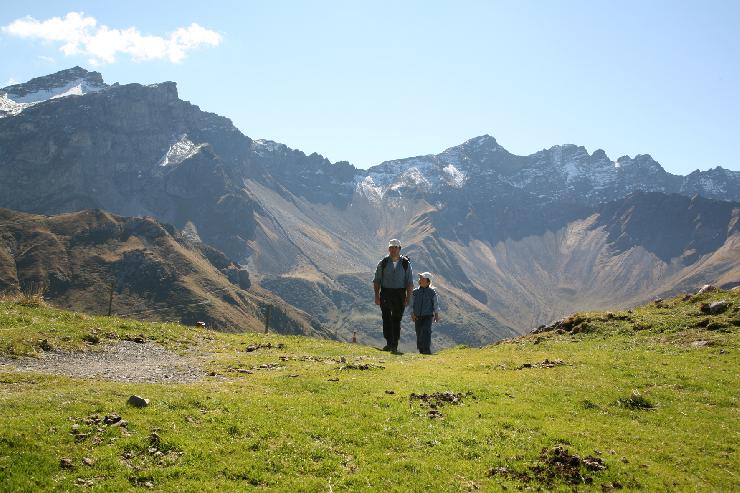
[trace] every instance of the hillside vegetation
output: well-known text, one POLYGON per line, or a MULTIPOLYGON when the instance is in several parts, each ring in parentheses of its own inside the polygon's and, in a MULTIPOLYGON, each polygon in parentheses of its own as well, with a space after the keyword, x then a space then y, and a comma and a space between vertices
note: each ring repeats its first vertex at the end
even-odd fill
POLYGON ((257 489, 275 491, 496 491, 503 489, 693 491, 738 491, 738 394, 740 291, 718 291, 677 298, 614 313, 578 313, 547 330, 480 348, 458 347, 430 356, 384 353, 372 347, 294 336, 219 333, 185 326, 91 316, 53 309, 34 299, 1 301, 0 311, 0 490, 9 491, 91 490, 226 491, 257 489), (152 376, 149 380, 120 369, 121 374, 71 376, 45 373, 49 362, 86 355, 92 359, 122 346, 162 351, 190 366, 196 380, 181 384, 171 375, 152 376), (126 403, 133 393, 151 401, 142 409, 126 403), (708 314, 707 303, 727 301, 722 313, 708 314))

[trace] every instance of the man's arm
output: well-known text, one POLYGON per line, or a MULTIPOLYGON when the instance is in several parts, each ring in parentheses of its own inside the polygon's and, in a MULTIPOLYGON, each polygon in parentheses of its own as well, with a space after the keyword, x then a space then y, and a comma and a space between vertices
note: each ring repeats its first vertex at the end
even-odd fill
POLYGON ((380 299, 381 277, 381 273, 382 259, 377 265, 375 274, 373 282, 374 292, 374 302, 376 305, 380 305, 380 299))
POLYGON ((408 268, 406 272, 405 283, 406 281, 406 294, 404 302, 404 306, 408 306, 410 301, 414 286, 413 279, 412 265, 409 262, 408 268))

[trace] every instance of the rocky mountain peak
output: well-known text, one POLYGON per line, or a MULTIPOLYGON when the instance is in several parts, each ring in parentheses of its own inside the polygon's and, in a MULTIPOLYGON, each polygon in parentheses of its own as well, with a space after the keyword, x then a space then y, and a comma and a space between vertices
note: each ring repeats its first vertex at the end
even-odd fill
POLYGON ((8 98, 20 103, 30 103, 61 96, 63 92, 68 92, 79 86, 80 92, 73 92, 69 94, 81 94, 108 87, 102 77, 101 73, 89 71, 79 66, 75 66, 46 76, 34 78, 27 82, 8 86, 0 89, 8 98))
POLYGON ((475 137, 464 142, 463 146, 467 147, 480 148, 487 148, 491 149, 501 147, 495 138, 487 134, 483 134, 485 135, 475 137))
POLYGON ((91 72, 78 66, 48 75, 34 78, 27 82, 8 86, 0 89, 0 118, 19 114, 27 107, 47 100, 76 95, 81 95, 102 90, 108 87, 99 72, 91 72))
POLYGON ((508 151, 501 146, 494 137, 487 134, 467 140, 461 144, 446 149, 440 156, 445 156, 453 159, 462 158, 465 156, 475 156, 479 158, 483 158, 501 152, 508 154, 508 151))
POLYGON ((598 149, 593 152, 591 156, 592 160, 599 160, 609 159, 606 153, 603 149, 598 149))
POLYGON ((658 162, 654 160, 650 154, 637 154, 633 159, 626 155, 621 157, 617 161, 621 168, 625 168, 654 169, 658 169, 663 170, 662 166, 658 162))

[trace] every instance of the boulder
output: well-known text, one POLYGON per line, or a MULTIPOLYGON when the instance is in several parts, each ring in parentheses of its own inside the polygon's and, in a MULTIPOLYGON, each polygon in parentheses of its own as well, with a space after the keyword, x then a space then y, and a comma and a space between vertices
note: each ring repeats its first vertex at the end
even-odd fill
POLYGON ((699 290, 696 294, 696 295, 700 295, 704 293, 709 292, 716 291, 717 289, 716 287, 710 284, 706 284, 701 288, 699 290))
POLYGON ((714 302, 708 305, 708 314, 719 314, 724 312, 730 307, 730 303, 725 300, 714 302))
POLYGON ((108 425, 112 425, 116 423, 121 421, 121 416, 117 414, 113 413, 112 414, 106 415, 103 420, 104 424, 108 425))
POLYGON ((130 396, 127 402, 130 405, 141 408, 146 407, 149 405, 149 399, 146 399, 137 395, 134 395, 130 396))

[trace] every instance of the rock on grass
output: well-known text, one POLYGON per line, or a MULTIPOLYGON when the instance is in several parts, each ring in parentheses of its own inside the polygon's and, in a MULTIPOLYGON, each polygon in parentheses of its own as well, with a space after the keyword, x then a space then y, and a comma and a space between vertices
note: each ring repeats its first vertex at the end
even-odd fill
POLYGON ((146 399, 137 395, 134 395, 130 396, 127 402, 130 405, 141 408, 145 407, 149 405, 149 399, 146 399))

